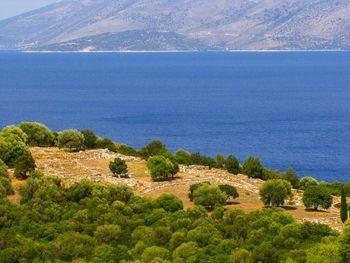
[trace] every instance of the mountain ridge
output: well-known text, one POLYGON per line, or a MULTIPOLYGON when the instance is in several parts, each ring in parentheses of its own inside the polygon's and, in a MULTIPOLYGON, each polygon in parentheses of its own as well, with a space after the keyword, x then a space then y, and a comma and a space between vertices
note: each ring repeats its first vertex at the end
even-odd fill
MULTIPOLYGON (((184 42, 193 43, 193 47, 189 49, 186 43, 186 50, 201 50, 205 46, 207 50, 326 50, 330 49, 341 50, 350 50, 350 2, 346 0, 312 0, 308 1, 294 0, 220 0, 213 2, 207 2, 200 0, 122 0, 118 1, 110 0, 64 0, 15 17, 0 21, 0 49, 39 50, 43 47, 52 47, 56 50, 70 42, 84 42, 86 38, 92 38, 96 41, 92 44, 96 50, 101 50, 102 43, 98 42, 98 35, 108 33, 125 36, 122 32, 156 32, 160 36, 166 32, 179 38, 175 41, 161 44, 162 50, 180 50, 184 42), (174 42, 182 44, 174 47, 174 42)), ((129 46, 113 46, 112 50, 133 50, 134 43, 129 39, 110 40, 116 42, 128 42, 129 46)), ((136 42, 152 42, 152 38, 142 38, 136 37, 136 42)), ((141 50, 150 50, 146 44, 141 50)), ((77 45, 83 50, 88 47, 77 45)))

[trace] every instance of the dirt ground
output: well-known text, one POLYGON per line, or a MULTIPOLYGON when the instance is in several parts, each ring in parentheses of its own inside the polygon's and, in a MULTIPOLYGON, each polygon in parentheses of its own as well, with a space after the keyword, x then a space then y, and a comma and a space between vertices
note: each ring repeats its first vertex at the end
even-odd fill
MULTIPOLYGON (((193 203, 188 198, 188 191, 191 184, 199 182, 208 181, 214 184, 229 184, 235 186, 239 193, 239 198, 233 200, 225 207, 228 209, 234 208, 243 210, 247 212, 263 208, 263 204, 259 197, 259 188, 264 181, 256 179, 251 179, 244 175, 232 175, 223 170, 215 169, 210 170, 201 166, 180 167, 180 172, 174 180, 163 182, 152 182, 151 178, 146 165, 146 162, 137 158, 124 156, 113 153, 107 150, 92 150, 74 153, 69 153, 56 148, 41 148, 33 147, 31 150, 37 165, 38 170, 42 171, 46 175, 53 175, 61 177, 65 185, 69 185, 84 178, 92 180, 98 183, 109 184, 126 184, 132 187, 135 192, 143 196, 147 196, 156 198, 163 193, 171 193, 176 195, 183 201, 185 208, 193 207, 193 203), (129 171, 129 178, 119 178, 113 177, 109 170, 108 165, 111 160, 116 157, 120 157, 127 162, 129 171)), ((343 226, 339 218, 339 211, 335 206, 326 211, 306 211, 301 201, 302 193, 294 192, 294 198, 288 202, 284 208, 299 221, 309 221, 329 224, 332 228, 340 230, 343 226)), ((17 180, 13 180, 13 185, 17 188, 24 183, 17 180)), ((18 203, 19 199, 18 195, 10 197, 12 201, 18 203)), ((339 198, 334 197, 334 204, 339 203, 339 198)))

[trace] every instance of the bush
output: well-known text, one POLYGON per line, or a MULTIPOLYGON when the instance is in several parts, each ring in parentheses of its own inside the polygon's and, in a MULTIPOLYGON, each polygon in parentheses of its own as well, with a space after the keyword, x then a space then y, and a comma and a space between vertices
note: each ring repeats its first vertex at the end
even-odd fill
POLYGON ((224 155, 219 153, 220 154, 217 154, 216 158, 217 168, 223 168, 225 164, 225 159, 224 155))
POLYGON ((255 178, 265 179, 264 172, 264 168, 262 164, 260 162, 259 158, 249 157, 248 157, 242 166, 242 173, 250 177, 255 178))
POLYGON ((181 200, 174 195, 165 193, 158 197, 157 202, 158 206, 162 208, 167 211, 171 212, 175 212, 183 209, 183 204, 181 200))
POLYGON ((96 147, 96 143, 98 138, 96 134, 92 131, 88 129, 86 129, 82 131, 81 132, 84 137, 84 145, 86 149, 95 149, 96 147))
POLYGON ((128 169, 127 165, 125 161, 119 158, 115 158, 113 162, 112 160, 109 164, 109 168, 111 172, 115 175, 119 176, 120 177, 122 175, 126 175, 128 173, 128 169))
POLYGON ((1 159, 11 168, 13 168, 16 161, 19 157, 26 154, 30 154, 30 153, 26 145, 20 140, 18 136, 11 134, 10 134, 5 137, 0 136, 0 159, 1 159))
POLYGON ((14 167, 15 168, 14 172, 14 176, 19 179, 26 179, 32 171, 34 171, 36 167, 35 162, 31 154, 30 153, 20 156, 16 161, 14 167))
POLYGON ((98 138, 96 142, 96 148, 101 149, 107 149, 113 152, 117 152, 117 145, 111 140, 107 138, 98 138))
POLYGON ((33 146, 48 147, 53 146, 54 140, 54 136, 52 132, 45 125, 38 123, 36 123, 22 122, 19 127, 27 136, 27 144, 31 146, 33 146))
POLYGON ((14 191, 12 186, 11 183, 8 178, 2 177, 0 177, 0 186, 1 186, 5 189, 6 195, 10 195, 14 194, 14 191))
POLYGON ((84 149, 84 138, 83 134, 76 130, 66 130, 64 131, 59 133, 59 134, 57 138, 58 147, 61 148, 67 149, 72 151, 76 151, 84 149))
POLYGON ((6 137, 6 136, 10 135, 14 135, 14 136, 18 137, 18 139, 24 143, 26 143, 28 136, 23 131, 23 130, 16 126, 7 126, 0 132, 2 136, 6 137))
POLYGON ((194 191, 198 189, 201 186, 205 184, 211 185, 210 184, 210 182, 199 182, 201 183, 196 183, 191 185, 190 187, 188 196, 191 201, 193 201, 194 195, 193 196, 194 191))
POLYGON ((260 196, 265 206, 275 206, 279 207, 279 206, 284 204, 285 199, 291 196, 292 194, 291 189, 291 185, 288 181, 280 179, 272 179, 274 180, 269 180, 264 183, 260 188, 260 196))
POLYGON ((191 154, 188 152, 182 149, 181 149, 176 152, 175 157, 176 161, 180 164, 189 165, 191 164, 191 154))
POLYGON ((330 208, 332 204, 333 200, 333 198, 329 191, 325 188, 321 186, 317 185, 313 186, 310 186, 305 189, 303 196, 303 202, 306 208, 311 208, 313 206, 314 210, 318 210, 319 205, 325 209, 326 209, 330 208))
POLYGON ((175 165, 168 159, 163 156, 153 156, 148 159, 147 166, 150 171, 153 180, 156 181, 163 181, 169 179, 169 177, 173 176, 177 171, 176 165, 175 165))
POLYGON ((231 155, 229 156, 228 156, 225 162, 225 167, 229 173, 235 174, 239 174, 240 172, 240 165, 238 160, 235 156, 231 155))
POLYGON ((230 185, 226 184, 222 185, 219 185, 219 189, 224 193, 226 194, 228 199, 230 198, 230 197, 234 199, 239 197, 239 194, 236 188, 230 185))
POLYGON ((9 177, 8 170, 8 168, 6 164, 0 159, 0 178, 2 177, 7 178, 9 177))
POLYGON ((304 177, 300 180, 299 185, 299 189, 304 190, 308 188, 310 186, 314 186, 318 184, 317 180, 314 178, 309 176, 305 176, 307 177, 304 177))
POLYGON ((288 181, 292 184, 293 188, 298 189, 299 187, 299 177, 295 171, 291 168, 288 168, 286 172, 282 175, 282 178, 288 181))
POLYGON ((154 156, 162 156, 170 159, 173 157, 172 153, 168 150, 164 144, 158 140, 154 140, 156 141, 153 141, 141 149, 140 148, 139 154, 143 159, 147 160, 149 157, 154 156))
POLYGON ((226 203, 227 195, 221 191, 220 190, 217 186, 213 186, 208 184, 204 184, 201 186, 193 192, 193 200, 196 205, 201 205, 207 209, 212 209, 217 206, 224 206, 226 203))
POLYGON ((125 144, 117 144, 116 147, 116 152, 127 156, 138 156, 138 154, 137 150, 130 146, 125 144))

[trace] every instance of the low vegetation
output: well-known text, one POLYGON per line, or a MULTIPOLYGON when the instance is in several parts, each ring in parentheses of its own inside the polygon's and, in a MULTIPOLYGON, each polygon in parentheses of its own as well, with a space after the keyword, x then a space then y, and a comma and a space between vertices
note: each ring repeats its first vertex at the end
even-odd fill
MULTIPOLYGON (((180 262, 308 262, 350 262, 350 230, 348 225, 341 234, 324 225, 307 222, 298 223, 280 207, 293 196, 292 187, 304 195, 302 200, 306 208, 319 209, 329 209, 333 203, 333 195, 341 196, 340 217, 344 223, 348 217, 347 196, 350 192, 350 184, 319 182, 311 177, 300 178, 291 167, 284 172, 268 170, 257 157, 248 157, 242 165, 235 156, 218 154, 215 158, 180 150, 173 154, 159 141, 154 141, 139 150, 98 136, 91 130, 68 130, 56 133, 39 123, 23 123, 18 126, 9 126, 0 131, 0 262, 180 262), (251 178, 265 180, 259 191, 261 200, 267 208, 249 213, 234 209, 226 209, 229 201, 239 197, 238 189, 228 184, 212 184, 206 181, 190 185, 188 197, 197 206, 185 210, 182 201, 174 195, 164 194, 155 199, 136 196, 130 187, 122 185, 97 185, 90 181, 83 180, 65 188, 59 178, 47 176, 36 170, 36 165, 29 146, 51 147, 57 146, 70 152, 92 149, 108 149, 114 152, 143 158, 153 180, 158 182, 173 179, 179 171, 179 164, 190 165, 204 165, 213 168, 225 169, 233 176, 241 172, 251 178), (16 191, 20 193, 20 206, 13 205, 7 197, 15 193, 10 179, 15 180, 25 180, 16 191)), ((109 169, 114 176, 120 177, 128 174, 128 164, 120 158, 116 158, 109 163, 109 169)))

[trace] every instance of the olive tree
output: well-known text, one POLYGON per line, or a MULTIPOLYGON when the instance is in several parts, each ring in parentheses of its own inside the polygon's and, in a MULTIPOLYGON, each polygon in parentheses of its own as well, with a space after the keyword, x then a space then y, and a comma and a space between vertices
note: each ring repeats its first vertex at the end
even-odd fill
POLYGON ((128 173, 128 169, 127 165, 125 161, 119 158, 115 158, 114 160, 109 163, 109 168, 111 172, 115 175, 119 176, 120 177, 122 175, 126 175, 128 173))
POLYGON ((225 167, 229 173, 236 174, 240 173, 240 165, 238 160, 235 156, 231 155, 229 155, 226 160, 225 163, 225 167))
POLYGON ((261 165, 260 160, 259 158, 255 158, 251 156, 246 159, 242 166, 242 173, 246 175, 253 178, 257 178, 264 179, 264 168, 262 164, 261 165))
POLYGON ((314 186, 318 184, 317 180, 314 178, 309 176, 305 176, 307 177, 304 177, 300 180, 299 185, 299 189, 304 190, 308 188, 310 186, 314 186))
POLYGON ((19 179, 26 179, 32 171, 34 171, 36 167, 35 162, 31 154, 30 153, 22 155, 18 158, 17 159, 14 166, 14 176, 19 179))
POLYGON ((9 135, 13 135, 18 137, 18 139, 22 141, 24 143, 26 143, 28 136, 24 133, 22 129, 16 126, 14 126, 10 125, 12 126, 7 126, 2 130, 1 130, 0 134, 5 137, 9 135))
POLYGON ((290 182, 287 181, 282 179, 272 179, 274 180, 269 180, 264 183, 260 188, 260 196, 265 206, 275 206, 279 207, 279 206, 284 204, 286 198, 290 197, 292 194, 291 190, 292 186, 291 186, 290 182))
POLYGON ((303 202, 306 208, 311 208, 311 206, 314 210, 318 210, 319 205, 325 209, 326 209, 330 208, 332 204, 333 200, 333 198, 329 191, 324 187, 317 185, 313 186, 309 186, 304 192, 303 197, 303 202))
POLYGON ((220 190, 219 187, 210 185, 208 184, 204 184, 194 191, 193 196, 193 200, 196 205, 201 205, 207 209, 212 209, 217 206, 224 206, 226 203, 227 195, 220 190))
POLYGON ((19 125, 19 127, 27 136, 27 144, 31 146, 38 146, 45 147, 52 146, 54 142, 54 135, 49 128, 42 124, 38 123, 37 123, 24 122, 19 125))
POLYGON ((178 171, 178 165, 173 163, 167 158, 163 156, 153 156, 148 159, 147 166, 151 174, 153 180, 156 181, 162 181, 166 180, 175 175, 178 171))
POLYGON ((239 197, 239 194, 236 188, 233 186, 226 184, 222 185, 219 185, 219 189, 228 196, 226 197, 228 198, 232 198, 234 199, 239 197))
POLYGON ((70 129, 72 130, 66 130, 62 132, 59 133, 57 139, 58 147, 61 148, 67 149, 72 151, 76 151, 80 150, 84 148, 84 137, 82 133, 76 130, 70 129))
POLYGON ((8 178, 9 176, 8 172, 8 168, 6 164, 0 159, 0 177, 8 178))

